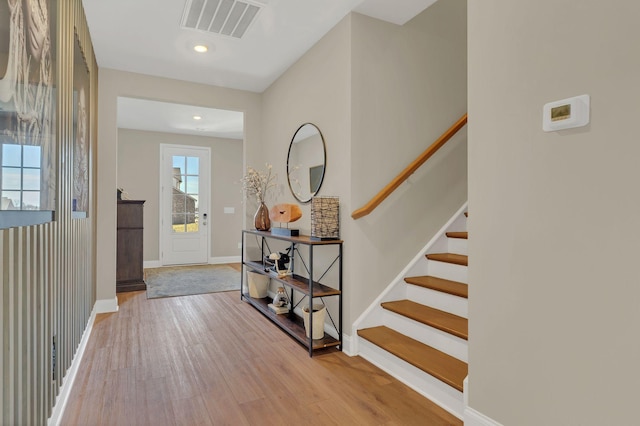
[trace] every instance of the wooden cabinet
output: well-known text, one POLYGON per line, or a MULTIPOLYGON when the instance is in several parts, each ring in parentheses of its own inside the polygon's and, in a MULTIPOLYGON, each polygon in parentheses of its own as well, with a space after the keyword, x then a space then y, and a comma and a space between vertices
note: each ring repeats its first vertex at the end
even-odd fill
POLYGON ((141 290, 146 290, 146 283, 144 282, 143 259, 143 212, 144 200, 118 200, 117 207, 117 255, 116 278, 116 292, 121 292, 141 290))
MULTIPOLYGON (((333 347, 342 348, 342 240, 312 240, 310 236, 302 235, 289 237, 256 230, 244 230, 242 236, 242 261, 243 269, 241 287, 241 299, 244 299, 288 334, 308 349, 309 356, 313 356, 313 352, 320 349, 333 347), (262 298, 250 297, 245 271, 255 272, 268 276, 279 285, 288 289, 289 300, 292 306, 290 312, 285 314, 277 314, 268 308, 272 300, 269 296, 262 298), (306 307, 310 317, 309 322, 313 324, 313 305, 319 301, 328 308, 323 301, 328 297, 337 298, 335 305, 337 309, 337 315, 327 312, 327 316, 335 332, 335 336, 325 332, 323 339, 315 339, 307 336, 303 318, 299 315, 301 309, 306 307), (270 269, 264 258, 269 256, 274 240, 283 241, 288 247, 292 264, 291 275, 282 276, 270 269), (333 250, 324 256, 328 267, 320 268, 314 258, 314 250, 333 250), (260 259, 250 259, 246 257, 249 251, 261 253, 260 259), (329 270, 336 268, 331 280, 327 278, 329 270), (247 246, 249 242, 254 244, 251 251, 247 246)), ((320 253, 316 253, 316 259, 320 253)))

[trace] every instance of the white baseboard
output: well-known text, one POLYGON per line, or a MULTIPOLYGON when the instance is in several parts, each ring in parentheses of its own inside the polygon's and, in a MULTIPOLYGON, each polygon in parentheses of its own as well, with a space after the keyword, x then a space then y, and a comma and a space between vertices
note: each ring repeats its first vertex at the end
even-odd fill
POLYGON ((353 341, 354 343, 354 339, 352 339, 350 335, 345 334, 343 330, 342 347, 342 352, 349 356, 354 356, 358 355, 357 350, 355 350, 352 346, 353 341))
POLYGON ((501 426, 503 425, 486 416, 470 407, 466 407, 464 411, 464 426, 501 426))
POLYGON ((119 309, 117 297, 114 297, 114 299, 105 299, 97 300, 94 305, 94 309, 93 310, 95 314, 106 313, 118 312, 119 309))
MULTIPOLYGON (((48 420, 48 426, 56 426, 60 425, 68 399, 76 377, 79 366, 81 362, 90 336, 97 312, 98 302, 102 301, 97 301, 95 305, 83 334, 81 341, 75 354, 72 363, 62 381, 62 385, 54 405, 51 416, 48 420)), ((117 310, 117 299, 116 301, 116 312, 117 310)), ((111 312, 115 311, 107 311, 111 312)))
POLYGON ((209 264, 219 264, 236 263, 240 263, 241 261, 241 257, 239 256, 229 256, 225 257, 213 257, 209 259, 209 264))
MULTIPOLYGON (((218 264, 237 263, 241 263, 241 256, 228 256, 226 257, 213 257, 209 258, 208 264, 218 264)), ((155 260, 151 261, 143 261, 143 269, 154 268, 159 268, 164 266, 160 260, 155 260)), ((170 266, 177 266, 175 265, 167 265, 170 266)))

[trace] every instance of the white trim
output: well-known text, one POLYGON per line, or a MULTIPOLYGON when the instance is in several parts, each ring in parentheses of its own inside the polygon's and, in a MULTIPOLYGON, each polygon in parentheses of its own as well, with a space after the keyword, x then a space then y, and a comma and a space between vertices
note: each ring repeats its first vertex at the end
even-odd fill
POLYGON ((159 268, 163 266, 160 260, 155 260, 153 261, 143 261, 143 269, 155 268, 159 268))
POLYGON ((469 385, 468 381, 469 377, 468 374, 463 381, 463 404, 465 411, 469 406, 468 400, 469 392, 469 385))
POLYGON ((114 297, 114 299, 103 299, 95 301, 94 308, 95 314, 105 313, 109 313, 118 312, 119 309, 117 297, 114 297))
POLYGON ((470 407, 466 407, 464 411, 464 422, 465 426, 504 426, 501 424, 470 407))
MULTIPOLYGON (((359 329, 362 322, 379 307, 380 303, 384 301, 387 294, 392 292, 397 284, 404 282, 404 277, 406 277, 413 266, 424 259, 424 256, 433 245, 443 237, 451 225, 466 211, 469 202, 465 202, 464 204, 452 217, 433 237, 405 268, 393 279, 389 285, 356 320, 352 325, 351 336, 357 336, 357 330, 359 329)), ((358 339, 355 339, 353 350, 358 351, 358 339)))
MULTIPOLYGON (((237 263, 241 263, 241 256, 228 256, 224 257, 210 257, 208 263, 209 264, 220 264, 237 263)), ((154 268, 160 268, 164 266, 160 260, 155 260, 151 261, 143 261, 143 269, 154 268)), ((168 266, 182 266, 180 265, 165 265, 168 266)))
POLYGON ((341 349, 343 353, 351 357, 356 356, 358 356, 357 351, 353 350, 352 345, 355 339, 352 339, 350 335, 348 335, 343 332, 341 349))
MULTIPOLYGON (((97 313, 103 313, 98 311, 99 302, 106 302, 104 301, 96 301, 94 308, 88 321, 87 326, 84 331, 81 341, 75 354, 71 365, 66 374, 62 380, 62 385, 54 405, 51 416, 48 420, 48 426, 58 426, 63 416, 77 373, 78 369, 80 365, 95 321, 95 317, 97 313)), ((106 311, 107 312, 113 312, 117 311, 117 298, 115 311, 106 311)))
POLYGON ((213 257, 209 258, 209 264, 219 264, 236 263, 240 263, 241 261, 241 256, 228 256, 226 257, 213 257))

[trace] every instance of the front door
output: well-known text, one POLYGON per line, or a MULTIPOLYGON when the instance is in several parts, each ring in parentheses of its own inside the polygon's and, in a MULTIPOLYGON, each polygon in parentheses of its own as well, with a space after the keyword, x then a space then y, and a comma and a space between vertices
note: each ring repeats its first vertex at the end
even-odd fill
POLYGON ((210 148, 161 144, 161 179, 160 256, 162 265, 191 264, 197 264, 208 263, 209 255, 210 228, 209 224, 210 164, 210 148))

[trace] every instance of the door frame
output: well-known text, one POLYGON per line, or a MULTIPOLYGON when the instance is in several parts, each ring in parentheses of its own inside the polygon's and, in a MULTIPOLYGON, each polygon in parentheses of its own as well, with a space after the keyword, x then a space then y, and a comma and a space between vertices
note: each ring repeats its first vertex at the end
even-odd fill
MULTIPOLYGON (((163 159, 167 149, 195 149, 202 150, 207 152, 209 167, 209 180, 207 183, 209 190, 207 195, 206 210, 208 216, 206 228, 206 260, 205 264, 209 264, 211 257, 211 221, 212 217, 211 213, 212 183, 212 170, 211 147, 194 145, 172 144, 161 143, 159 157, 159 210, 159 260, 161 266, 180 265, 172 263, 170 264, 165 263, 164 249, 165 245, 165 234, 163 231, 163 223, 165 210, 162 171, 163 173, 163 159)), ((201 206, 199 202, 199 211, 203 210, 201 206)))

